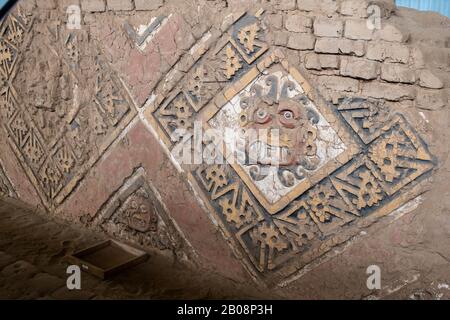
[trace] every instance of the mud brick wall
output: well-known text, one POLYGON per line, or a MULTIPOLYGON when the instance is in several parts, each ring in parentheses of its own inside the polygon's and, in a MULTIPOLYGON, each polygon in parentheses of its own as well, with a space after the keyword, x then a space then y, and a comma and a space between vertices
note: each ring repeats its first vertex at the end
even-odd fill
POLYGON ((336 0, 214 1, 69 0, 59 1, 23 0, 2 24, 0 38, 1 104, 0 195, 17 198, 48 213, 107 233, 114 237, 152 249, 174 253, 180 260, 218 272, 237 280, 252 279, 260 283, 287 285, 352 241, 361 230, 376 230, 388 223, 390 214, 431 188, 433 177, 444 171, 448 145, 449 47, 449 20, 439 16, 423 16, 413 10, 397 9, 392 1, 336 0), (299 121, 293 125, 302 138, 295 150, 302 160, 270 176, 273 185, 267 182, 268 177, 255 174, 260 168, 235 165, 182 164, 170 151, 184 143, 170 137, 177 128, 193 132, 195 121, 220 130, 237 125, 238 115, 245 111, 243 101, 252 107, 263 106, 269 111, 275 105, 299 106, 299 121), (71 4, 80 7, 80 28, 68 28, 76 19, 67 9, 71 4), (381 28, 367 27, 370 21, 381 28))

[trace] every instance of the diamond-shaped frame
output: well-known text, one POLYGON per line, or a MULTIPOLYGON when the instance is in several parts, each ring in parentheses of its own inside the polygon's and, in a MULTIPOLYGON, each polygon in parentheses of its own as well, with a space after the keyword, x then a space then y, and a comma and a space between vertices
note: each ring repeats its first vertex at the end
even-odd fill
MULTIPOLYGON (((243 90, 259 76, 265 73, 271 66, 278 66, 284 71, 291 75, 301 86, 309 99, 314 102, 319 111, 330 124, 334 124, 333 128, 339 137, 344 143, 347 149, 334 159, 329 161, 319 170, 310 177, 303 180, 287 194, 274 203, 270 203, 259 189, 255 185, 249 176, 238 163, 232 161, 231 165, 254 195, 267 211, 271 214, 275 214, 287 206, 291 201, 299 196, 311 187, 353 158, 353 156, 359 153, 361 149, 357 142, 349 133, 344 123, 330 108, 321 97, 316 94, 309 83, 296 68, 290 66, 281 51, 275 50, 272 54, 252 68, 250 71, 231 87, 226 89, 214 102, 206 106, 199 115, 202 119, 203 125, 206 130, 211 128, 209 122, 220 110, 224 106, 243 90)), ((228 154, 225 146, 224 154, 228 154)))
POLYGON ((372 142, 369 148, 369 154, 377 145, 385 140, 385 135, 393 132, 402 135, 410 145, 414 148, 414 152, 402 156, 402 166, 408 167, 412 171, 404 177, 391 183, 382 178, 382 184, 384 188, 389 196, 393 195, 405 186, 433 168, 435 162, 426 145, 422 139, 417 135, 407 122, 403 116, 399 114, 395 114, 393 118, 384 126, 380 130, 377 134, 378 138, 372 142))

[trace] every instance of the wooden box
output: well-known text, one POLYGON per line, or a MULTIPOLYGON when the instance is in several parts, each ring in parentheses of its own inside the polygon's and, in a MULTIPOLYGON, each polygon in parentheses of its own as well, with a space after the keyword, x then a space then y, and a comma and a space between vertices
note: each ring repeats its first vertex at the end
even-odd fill
POLYGON ((102 279, 106 279, 124 270, 146 261, 148 257, 147 253, 143 251, 113 240, 108 240, 79 251, 67 257, 71 264, 72 263, 80 266, 85 271, 102 279))

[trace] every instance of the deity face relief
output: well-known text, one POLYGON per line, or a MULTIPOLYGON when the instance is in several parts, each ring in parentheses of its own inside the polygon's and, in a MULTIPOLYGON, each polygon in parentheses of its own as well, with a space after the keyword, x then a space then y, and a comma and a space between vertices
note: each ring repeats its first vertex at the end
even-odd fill
POLYGON ((121 219, 123 223, 125 223, 131 228, 140 232, 155 231, 157 230, 158 218, 156 214, 156 209, 153 204, 149 198, 148 194, 144 189, 139 189, 137 192, 129 197, 124 204, 123 215, 121 219))
MULTIPOLYGON (((305 162, 305 156, 314 156, 317 148, 314 141, 317 136, 317 131, 312 124, 311 119, 312 115, 303 102, 302 96, 293 98, 289 98, 287 94, 288 88, 283 88, 280 95, 273 90, 265 96, 261 96, 259 88, 255 86, 253 96, 241 102, 241 107, 244 109, 240 116, 241 127, 246 133, 251 132, 253 134, 247 134, 246 150, 248 158, 252 164, 267 165, 276 165, 280 167, 285 167, 298 166, 305 162)), ((279 87, 275 83, 274 88, 279 87)), ((269 77, 268 82, 272 81, 269 77)), ((289 82, 285 86, 289 86, 289 82)))

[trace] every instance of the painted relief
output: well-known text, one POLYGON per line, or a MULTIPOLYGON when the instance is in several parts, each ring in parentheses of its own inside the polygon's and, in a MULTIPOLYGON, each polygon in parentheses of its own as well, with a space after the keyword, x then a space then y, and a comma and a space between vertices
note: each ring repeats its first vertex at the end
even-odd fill
MULTIPOLYGON (((185 79, 181 80, 168 97, 158 97, 146 117, 158 130, 161 138, 171 150, 183 143, 188 143, 172 133, 181 128, 195 136, 195 122, 200 122, 204 130, 215 129, 219 132, 232 132, 245 135, 247 131, 265 130, 268 134, 264 139, 254 136, 245 141, 242 158, 250 161, 236 161, 231 156, 238 152, 235 141, 226 137, 221 141, 224 163, 181 165, 189 172, 189 178, 200 192, 212 216, 243 260, 249 271, 255 278, 269 284, 280 283, 300 272, 307 266, 334 248, 346 243, 360 228, 388 214, 418 195, 421 182, 435 166, 435 162, 426 145, 402 115, 390 114, 388 105, 377 100, 362 98, 341 99, 337 105, 326 102, 295 66, 289 63, 280 49, 271 50, 263 43, 264 31, 257 16, 246 13, 235 22, 228 34, 219 39, 216 46, 205 53, 192 67, 185 79), (274 161, 271 155, 275 153, 281 155, 274 161), (270 135, 273 130, 278 136, 270 135)), ((202 144, 208 144, 212 140, 205 137, 202 144)))
POLYGON ((128 241, 132 241, 146 247, 162 250, 169 250, 184 258, 193 253, 176 225, 167 213, 165 208, 160 199, 157 191, 148 181, 144 168, 137 168, 129 178, 125 180, 122 186, 112 194, 110 198, 106 201, 93 219, 92 223, 111 235, 128 241))
MULTIPOLYGON (((263 22, 264 11, 233 13, 229 26, 207 31, 190 50, 183 50, 183 54, 158 83, 144 106, 140 106, 140 120, 148 122, 167 149, 171 152, 182 147, 194 156, 193 141, 199 124, 204 131, 230 132, 248 137, 242 150, 225 137, 221 142, 220 156, 226 160, 222 163, 191 162, 177 163, 205 210, 254 279, 270 285, 281 283, 303 271, 331 250, 345 244, 363 228, 392 212, 421 193, 421 184, 437 165, 426 144, 410 124, 407 115, 394 114, 387 101, 362 97, 348 97, 327 103, 301 72, 302 66, 288 61, 285 49, 268 46, 267 28, 263 22), (241 150, 244 161, 230 160, 241 150), (248 133, 267 132, 265 137, 248 133)), ((67 30, 59 20, 44 26, 33 20, 33 15, 18 10, 3 21, 0 30, 0 114, 4 134, 47 208, 54 209, 63 202, 138 113, 121 79, 97 44, 82 30, 67 30), (36 55, 24 55, 25 50, 34 51, 36 55)), ((106 201, 93 219, 94 223, 109 234, 162 250, 186 247, 182 236, 164 208, 157 192, 146 178, 145 169, 139 167, 106 201)), ((123 31, 132 46, 143 51, 153 32, 162 28, 166 17, 160 16, 137 32, 126 22, 123 31)), ((9 193, 10 187, 0 169, 0 195, 9 193)), ((203 147, 220 144, 211 137, 203 136, 198 143, 203 147)))

